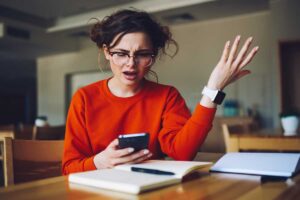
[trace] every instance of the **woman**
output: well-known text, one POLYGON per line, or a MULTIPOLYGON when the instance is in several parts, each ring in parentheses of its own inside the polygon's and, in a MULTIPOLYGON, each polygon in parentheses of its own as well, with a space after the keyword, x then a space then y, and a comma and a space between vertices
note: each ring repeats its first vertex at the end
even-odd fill
POLYGON ((202 98, 191 115, 183 99, 177 90, 173 87, 149 81, 144 78, 160 54, 166 54, 165 47, 171 44, 177 45, 167 27, 162 26, 155 21, 145 12, 130 10, 122 10, 115 13, 94 25, 91 31, 91 38, 103 52, 110 65, 113 74, 111 78, 94 83, 78 90, 72 100, 69 110, 66 127, 65 147, 63 161, 63 173, 68 174, 74 172, 98 169, 110 168, 116 165, 127 163, 138 163, 150 158, 155 159, 162 158, 166 155, 178 160, 192 160, 211 128, 217 104, 220 104, 225 95, 221 91, 229 84, 251 72, 243 68, 249 63, 257 51, 258 47, 253 48, 247 55, 252 38, 247 39, 240 52, 236 52, 240 41, 240 36, 236 37, 231 46, 230 41, 226 42, 221 58, 211 74, 204 90, 202 98), (150 134, 149 148, 135 153, 133 148, 118 149, 118 142, 117 137, 121 134, 139 133, 146 132, 150 134))

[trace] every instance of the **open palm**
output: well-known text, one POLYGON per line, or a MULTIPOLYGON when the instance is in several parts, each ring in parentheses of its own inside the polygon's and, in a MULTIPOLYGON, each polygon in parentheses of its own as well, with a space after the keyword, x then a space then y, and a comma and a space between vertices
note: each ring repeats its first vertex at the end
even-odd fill
POLYGON ((240 36, 236 36, 232 46, 230 45, 230 41, 227 41, 224 48, 221 58, 211 74, 207 85, 209 88, 214 89, 222 90, 229 84, 233 82, 250 73, 250 71, 243 68, 253 59, 253 58, 258 50, 258 46, 254 47, 248 54, 253 38, 251 37, 247 38, 243 46, 239 52, 237 52, 240 41, 240 36))

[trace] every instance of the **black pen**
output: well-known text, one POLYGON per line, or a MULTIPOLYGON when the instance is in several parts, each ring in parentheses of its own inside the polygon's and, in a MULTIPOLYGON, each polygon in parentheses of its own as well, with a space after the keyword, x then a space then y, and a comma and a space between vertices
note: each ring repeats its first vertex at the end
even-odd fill
POLYGON ((135 167, 131 167, 131 170, 135 172, 138 172, 147 173, 161 175, 175 175, 175 173, 166 171, 151 169, 143 168, 135 167))

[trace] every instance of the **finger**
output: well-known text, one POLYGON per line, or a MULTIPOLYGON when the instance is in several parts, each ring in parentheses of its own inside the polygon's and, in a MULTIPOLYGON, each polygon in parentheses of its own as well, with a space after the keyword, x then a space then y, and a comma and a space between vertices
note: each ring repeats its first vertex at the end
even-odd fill
POLYGON ((113 164, 117 165, 119 164, 123 164, 133 162, 133 161, 138 159, 150 153, 149 150, 142 150, 136 153, 131 154, 127 156, 121 157, 114 159, 113 164))
POLYGON ((230 41, 227 41, 225 44, 221 58, 221 62, 226 62, 229 54, 230 41))
POLYGON ((136 159, 131 162, 129 162, 131 163, 129 164, 140 163, 144 161, 149 159, 152 155, 152 153, 150 153, 148 154, 143 156, 136 159))
POLYGON ((234 62, 235 66, 239 66, 239 65, 242 61, 242 60, 245 56, 247 51, 248 51, 250 45, 253 39, 252 37, 249 37, 244 44, 242 48, 234 62))
POLYGON ((117 149, 119 143, 117 138, 113 140, 107 147, 108 148, 117 149))
POLYGON ((227 62, 231 64, 236 54, 237 49, 240 41, 240 35, 239 35, 236 37, 231 49, 227 62))
POLYGON ((259 49, 259 48, 257 45, 256 47, 252 49, 252 50, 243 61, 240 66, 239 69, 241 69, 249 63, 252 59, 259 49))
POLYGON ((125 156, 130 154, 134 152, 134 148, 128 147, 130 148, 127 148, 116 150, 113 152, 112 156, 116 158, 125 156))

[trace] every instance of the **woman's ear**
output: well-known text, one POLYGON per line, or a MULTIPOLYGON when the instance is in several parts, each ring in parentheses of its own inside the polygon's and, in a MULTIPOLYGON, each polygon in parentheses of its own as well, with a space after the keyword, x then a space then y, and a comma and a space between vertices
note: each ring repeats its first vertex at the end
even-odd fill
POLYGON ((104 46, 103 44, 103 49, 104 55, 107 60, 109 60, 110 56, 108 49, 105 44, 104 46))

